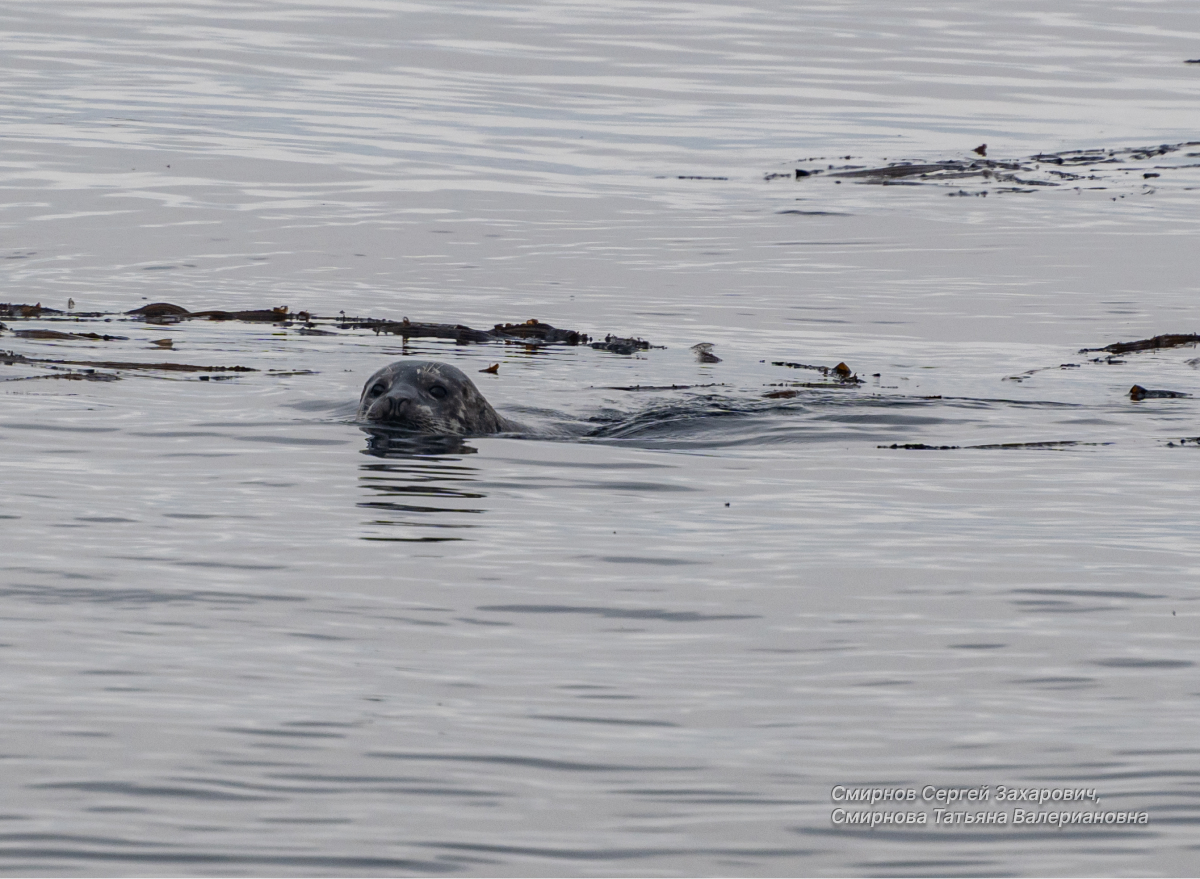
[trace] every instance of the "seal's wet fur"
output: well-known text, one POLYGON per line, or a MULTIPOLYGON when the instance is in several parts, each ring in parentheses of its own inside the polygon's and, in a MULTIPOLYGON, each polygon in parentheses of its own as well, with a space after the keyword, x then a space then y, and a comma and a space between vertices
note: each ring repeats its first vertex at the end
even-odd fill
POLYGON ((470 379, 456 367, 433 361, 400 360, 380 370, 365 383, 356 417, 361 421, 421 434, 471 436, 519 431, 519 426, 499 416, 470 379))

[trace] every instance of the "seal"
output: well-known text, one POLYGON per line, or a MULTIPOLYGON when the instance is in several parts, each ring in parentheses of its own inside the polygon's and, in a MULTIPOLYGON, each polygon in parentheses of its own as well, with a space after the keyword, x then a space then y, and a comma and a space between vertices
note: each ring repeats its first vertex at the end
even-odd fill
POLYGON ((357 414, 358 420, 422 434, 472 436, 521 431, 521 426, 498 415, 471 380, 457 368, 440 362, 401 360, 387 366, 372 375, 364 386, 357 414))

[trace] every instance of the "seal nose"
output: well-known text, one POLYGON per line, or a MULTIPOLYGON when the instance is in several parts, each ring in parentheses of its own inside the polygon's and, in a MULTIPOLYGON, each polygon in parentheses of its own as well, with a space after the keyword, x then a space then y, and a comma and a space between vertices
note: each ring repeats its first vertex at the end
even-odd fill
POLYGON ((401 417, 403 412, 407 407, 407 400, 403 398, 391 397, 385 399, 385 407, 384 417, 390 420, 395 420, 401 417))
POLYGON ((373 408, 374 420, 388 422, 403 421, 410 417, 410 410, 412 402, 408 396, 400 394, 389 394, 378 401, 373 408))

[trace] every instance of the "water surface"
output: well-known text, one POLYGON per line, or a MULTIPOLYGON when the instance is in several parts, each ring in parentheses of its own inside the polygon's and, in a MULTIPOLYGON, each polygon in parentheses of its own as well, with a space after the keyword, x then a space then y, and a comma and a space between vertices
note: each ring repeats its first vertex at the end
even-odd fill
POLYGON ((238 374, 103 369, 115 382, 52 378, 89 367, 19 363, 2 366, 2 759, 9 793, 0 812, 0 869, 19 875, 676 875, 1135 874, 1195 871, 1197 685, 1195 446, 1197 398, 1129 400, 1130 385, 1200 394, 1192 348, 1137 353, 1099 364, 1078 349, 1194 329, 1199 148, 1099 167, 1088 184, 954 198, 958 185, 880 186, 794 176, 794 168, 966 159, 981 142, 996 159, 1197 142, 1200 26, 1184 2, 947 4, 606 3, 196 2, 160 6, 107 2, 6 3, 0 35, 6 90, 0 172, 4 301, 116 314, 156 300, 201 308, 309 310, 333 336, 300 335, 299 325, 7 317, 0 349, 43 360, 172 362, 257 369, 238 374), (849 829, 832 824, 834 785, 917 787, 1097 788, 1101 809, 1148 812, 1136 827, 849 829), (401 355, 449 361, 468 372, 499 410, 542 433, 380 451, 351 420, 362 381, 401 355), (594 334, 637 335, 663 347, 628 357, 580 347, 463 346, 338 328, 340 313, 481 326, 532 318, 594 334), (846 362, 864 384, 813 388, 821 374, 772 364, 846 362), (125 336, 109 342, 16 337, 33 328, 125 336), (694 343, 713 342, 721 363, 698 364, 694 343))

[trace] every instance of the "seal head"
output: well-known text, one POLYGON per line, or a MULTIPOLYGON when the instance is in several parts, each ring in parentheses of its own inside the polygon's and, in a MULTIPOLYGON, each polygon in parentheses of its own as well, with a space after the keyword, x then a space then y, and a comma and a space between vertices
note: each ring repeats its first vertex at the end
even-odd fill
POLYGON ((456 367, 433 361, 402 360, 391 364, 375 373, 365 384, 357 413, 358 419, 390 428, 424 434, 474 436, 520 430, 519 426, 499 416, 469 378, 456 367))

